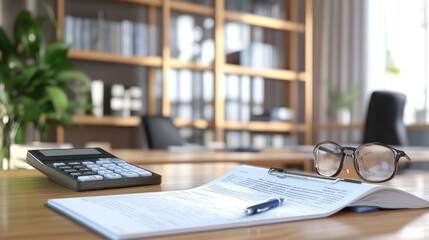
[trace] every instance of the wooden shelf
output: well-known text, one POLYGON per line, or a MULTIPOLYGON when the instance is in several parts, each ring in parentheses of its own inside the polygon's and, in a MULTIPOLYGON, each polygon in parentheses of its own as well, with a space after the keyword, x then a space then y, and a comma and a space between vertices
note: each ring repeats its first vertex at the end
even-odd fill
POLYGON ((106 53, 91 51, 87 51, 71 50, 68 55, 69 58, 77 60, 82 60, 102 62, 125 64, 154 67, 161 67, 162 63, 161 57, 153 56, 143 57, 127 56, 117 55, 119 54, 106 53))
POLYGON ((251 14, 245 13, 240 13, 229 11, 225 11, 225 17, 226 19, 250 25, 261 27, 268 28, 285 31, 294 31, 304 33, 305 29, 305 25, 289 21, 273 18, 251 14))
POLYGON ((185 2, 179 1, 171 1, 170 4, 171 9, 177 11, 188 13, 201 15, 212 16, 214 15, 214 8, 206 6, 199 4, 185 2))
MULTIPOLYGON (((105 63, 121 64, 147 67, 147 76, 143 76, 147 82, 146 96, 147 106, 147 113, 154 114, 170 115, 172 113, 168 86, 171 78, 171 70, 175 69, 197 71, 208 71, 213 73, 213 119, 208 120, 196 119, 190 120, 174 119, 175 126, 182 128, 208 129, 214 132, 214 141, 224 141, 224 130, 250 131, 286 134, 298 132, 305 133, 305 144, 311 144, 312 126, 312 43, 311 38, 312 22, 300 23, 297 16, 304 14, 307 20, 311 20, 312 0, 305 0, 305 12, 297 14, 288 9, 287 20, 247 13, 230 11, 225 8, 225 0, 214 0, 212 6, 175 0, 114 0, 124 5, 131 4, 145 6, 145 16, 141 16, 148 26, 156 26, 162 39, 157 39, 161 50, 160 56, 125 56, 117 54, 92 51, 74 50, 69 51, 69 58, 76 60, 105 63), (305 109, 301 111, 299 119, 306 119, 300 122, 239 122, 227 121, 225 115, 225 75, 237 75, 263 78, 291 82, 284 85, 286 99, 281 99, 283 105, 291 108, 298 114, 301 99, 305 102, 305 109), (284 54, 280 54, 288 65, 288 69, 275 69, 225 64, 225 30, 226 23, 231 21, 241 23, 245 25, 284 32, 284 47, 284 54), (172 15, 175 11, 187 14, 212 17, 214 22, 213 33, 213 38, 215 45, 213 63, 205 64, 189 61, 183 61, 172 57, 170 33, 172 15), (294 92, 298 87, 297 82, 302 83, 305 95, 300 95, 294 92), (298 53, 305 53, 305 66, 301 66, 298 53), (298 40, 301 35, 305 35, 305 45, 301 45, 298 40), (159 68, 162 72, 159 76, 155 68, 159 68), (158 93, 162 95, 159 103, 158 93), (305 71, 299 71, 295 69, 305 69, 305 71), (161 75, 161 83, 157 78, 161 75), (296 51, 301 46, 305 48, 296 51)), ((127 118, 108 116, 100 118, 92 116, 74 116, 74 124, 79 125, 135 127, 140 126, 140 117, 131 117, 127 118)), ((59 40, 64 36, 64 17, 71 12, 74 1, 56 0, 58 21, 60 26, 57 33, 59 40)), ((284 4, 286 8, 298 10, 298 0, 291 0, 284 4)), ((121 21, 119 17, 114 21, 121 21)))
POLYGON ((318 124, 317 127, 318 130, 323 129, 359 129, 363 128, 363 125, 359 123, 345 124, 327 123, 323 124, 318 124))
POLYGON ((104 126, 108 126, 129 127, 136 127, 140 125, 141 123, 140 117, 135 116, 127 117, 105 116, 101 117, 97 117, 89 115, 75 115, 73 118, 73 124, 78 125, 83 125, 104 126))
POLYGON ((190 120, 174 119, 174 123, 177 127, 182 128, 189 128, 206 129, 213 128, 213 123, 209 121, 205 120, 198 119, 194 120, 190 120))
POLYGON ((200 71, 213 71, 214 68, 212 64, 203 64, 192 62, 186 62, 176 59, 170 59, 170 64, 171 68, 182 69, 186 69, 200 71))
POLYGON ((224 68, 224 72, 227 74, 248 75, 248 76, 261 77, 270 79, 285 80, 305 80, 305 78, 303 78, 303 74, 295 72, 290 70, 272 69, 266 69, 250 67, 243 66, 230 64, 225 64, 224 68))
MULTIPOLYGON (((282 132, 287 133, 296 130, 303 131, 304 127, 302 126, 298 128, 292 123, 255 121, 246 123, 240 122, 228 121, 224 123, 224 128, 230 130, 240 130, 259 131, 278 132, 282 132)), ((73 118, 73 124, 78 125, 110 126, 133 127, 137 127, 141 124, 141 120, 139 116, 123 117, 109 116, 97 117, 89 115, 75 115, 73 118)), ((187 128, 208 129, 213 127, 212 122, 205 120, 200 119, 192 120, 174 119, 174 123, 177 127, 182 128, 187 128)))
POLYGON ((149 6, 159 7, 162 6, 162 1, 160 0, 117 0, 117 1, 125 3, 135 4, 149 6))
POLYGON ((228 130, 244 130, 253 131, 268 132, 289 133, 293 131, 304 131, 305 129, 303 125, 296 126, 298 125, 292 123, 276 122, 265 122, 259 121, 243 123, 244 122, 235 122, 229 121, 224 123, 224 128, 228 130))

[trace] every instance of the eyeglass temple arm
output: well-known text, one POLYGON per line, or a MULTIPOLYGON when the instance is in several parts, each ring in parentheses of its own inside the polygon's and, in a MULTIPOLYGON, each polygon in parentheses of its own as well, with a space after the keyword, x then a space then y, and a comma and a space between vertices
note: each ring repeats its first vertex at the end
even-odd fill
POLYGON ((391 147, 395 152, 396 150, 396 152, 400 157, 399 156, 398 160, 403 157, 404 157, 409 161, 411 161, 411 159, 404 151, 396 149, 396 148, 391 147))
POLYGON ((321 146, 319 146, 318 149, 325 151, 332 154, 335 154, 336 152, 328 148, 321 146))
MULTIPOLYGON (((325 151, 332 154, 336 154, 337 152, 325 147, 321 146, 317 147, 321 150, 325 151)), ((353 151, 357 149, 353 147, 341 147, 342 152, 344 152, 344 150, 349 150, 353 151)))
POLYGON ((401 157, 405 157, 408 161, 411 161, 411 159, 405 152, 401 151, 401 157))

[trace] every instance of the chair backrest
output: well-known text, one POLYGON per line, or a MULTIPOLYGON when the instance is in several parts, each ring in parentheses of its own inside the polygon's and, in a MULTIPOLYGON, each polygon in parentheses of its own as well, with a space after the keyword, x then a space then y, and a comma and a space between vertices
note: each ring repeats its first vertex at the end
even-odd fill
POLYGON ((182 146, 185 142, 183 138, 181 137, 177 128, 170 117, 158 116, 142 116, 142 122, 146 135, 148 146, 151 149, 166 149, 170 146, 182 146))
POLYGON ((367 116, 364 130, 363 143, 376 142, 380 142, 391 145, 408 145, 408 140, 406 127, 403 120, 403 116, 406 98, 405 94, 385 91, 374 91, 371 96, 368 108, 367 116))

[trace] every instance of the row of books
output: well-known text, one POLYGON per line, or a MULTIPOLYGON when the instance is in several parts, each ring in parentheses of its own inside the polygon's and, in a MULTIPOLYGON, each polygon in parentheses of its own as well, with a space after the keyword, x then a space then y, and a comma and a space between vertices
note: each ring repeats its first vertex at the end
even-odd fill
MULTIPOLYGON (((295 145, 294 138, 287 134, 273 133, 258 133, 246 131, 226 131, 225 134, 224 143, 222 148, 229 149, 258 149, 275 148, 280 149, 291 145, 295 145)), ((193 129, 187 128, 181 128, 179 131, 186 141, 190 143, 195 143, 207 146, 213 144, 214 134, 212 130, 193 129)))
POLYGON ((129 20, 115 21, 106 19, 102 15, 97 18, 86 18, 68 15, 66 15, 64 22, 64 38, 65 42, 71 45, 73 49, 80 50, 95 51, 118 54, 126 56, 139 56, 156 55, 158 47, 157 40, 157 30, 156 26, 150 26, 143 22, 134 22, 129 20))
POLYGON ((239 1, 226 1, 226 9, 231 11, 244 12, 263 16, 277 18, 282 19, 286 19, 286 15, 284 10, 286 1, 282 0, 269 0, 271 1, 263 0, 243 0, 239 1))
MULTIPOLYGON (((139 56, 158 55, 160 44, 156 39, 159 39, 156 26, 150 26, 143 22, 133 22, 129 20, 115 21, 109 20, 102 17, 96 18, 85 18, 67 15, 64 22, 64 38, 65 42, 71 45, 73 49, 80 50, 95 51, 118 54, 126 56, 139 56)), ((227 57, 227 62, 229 63, 262 68, 284 68, 284 54, 282 52, 284 45, 281 34, 272 30, 231 23, 227 23, 226 28, 227 32, 226 37, 231 40, 226 41, 227 57), (236 37, 234 33, 241 33, 236 37)), ((172 56, 186 61, 191 60, 207 64, 213 63, 214 55, 214 40, 210 34, 199 40, 195 35, 202 34, 194 29, 203 29, 196 25, 191 16, 182 16, 177 18, 176 28, 172 30, 171 36, 172 38, 172 56)), ((207 32, 207 28, 200 31, 207 32)))
MULTIPOLYGON (((224 82, 225 106, 225 120, 232 121, 248 122, 257 119, 254 117, 261 116, 258 121, 288 121, 293 117, 294 113, 289 109, 281 108, 283 97, 281 93, 281 87, 275 84, 268 84, 262 77, 253 77, 237 75, 227 75, 224 82), (270 104, 266 103, 265 97, 266 87, 275 88, 279 94, 274 94, 270 99, 270 104), (268 118, 264 114, 269 113, 268 118)), ((205 72, 186 70, 173 70, 170 72, 169 85, 169 93, 171 108, 171 116, 186 120, 199 119, 205 119, 210 120, 213 116, 213 88, 214 80, 213 73, 209 71, 205 72)))
POLYGON ((203 72, 187 70, 173 70, 170 72, 169 85, 169 93, 171 108, 171 116, 187 120, 198 119, 206 119, 208 120, 213 118, 213 96, 214 80, 213 73, 209 71, 203 72))
POLYGON ((227 131, 225 135, 225 144, 227 147, 232 149, 237 148, 252 148, 257 149, 276 148, 280 149, 285 147, 289 145, 293 145, 294 144, 293 140, 291 136, 285 134, 267 133, 253 133, 246 131, 227 131))
POLYGON ((285 68, 285 58, 286 54, 285 50, 284 33, 275 30, 258 27, 254 27, 240 23, 228 22, 225 27, 226 31, 225 35, 228 41, 225 41, 225 46, 227 55, 226 58, 227 63, 253 67, 262 68, 268 68, 281 69, 285 68))

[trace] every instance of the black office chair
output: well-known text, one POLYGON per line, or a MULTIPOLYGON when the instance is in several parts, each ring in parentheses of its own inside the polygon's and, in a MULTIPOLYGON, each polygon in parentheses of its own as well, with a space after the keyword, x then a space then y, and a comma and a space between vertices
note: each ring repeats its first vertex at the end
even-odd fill
POLYGON ((376 91, 372 93, 368 109, 366 121, 364 129, 363 143, 376 142, 381 142, 386 144, 399 146, 404 145, 408 145, 408 138, 405 123, 404 125, 403 116, 406 98, 405 94, 385 91, 376 91))
POLYGON ((170 117, 158 116, 151 116, 147 115, 142 117, 142 122, 146 135, 148 146, 151 149, 166 149, 171 146, 181 146, 185 144, 184 139, 180 135, 178 130, 170 117))

